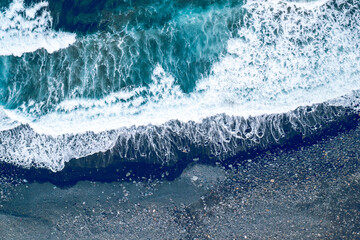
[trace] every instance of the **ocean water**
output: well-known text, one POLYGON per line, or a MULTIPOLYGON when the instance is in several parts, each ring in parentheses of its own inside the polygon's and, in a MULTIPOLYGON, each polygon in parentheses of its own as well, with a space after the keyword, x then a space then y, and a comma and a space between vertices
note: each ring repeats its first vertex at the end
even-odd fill
POLYGON ((0 161, 21 167, 45 168, 54 172, 61 171, 70 160, 79 159, 79 167, 105 167, 115 162, 152 164, 166 167, 194 160, 215 162, 227 161, 233 157, 253 149, 262 149, 283 144, 295 136, 308 136, 349 114, 357 113, 360 84, 360 3, 356 0, 303 1, 229 0, 214 1, 206 0, 189 1, 177 0, 147 1, 143 0, 61 1, 5 0, 0 3, 0 161))
POLYGON ((197 0, 0 0, 0 239, 273 239, 360 239, 360 0, 197 0))

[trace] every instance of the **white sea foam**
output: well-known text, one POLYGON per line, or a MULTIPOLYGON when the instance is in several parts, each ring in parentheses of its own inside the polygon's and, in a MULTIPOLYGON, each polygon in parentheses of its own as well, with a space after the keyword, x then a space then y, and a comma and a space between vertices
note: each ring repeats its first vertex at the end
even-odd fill
POLYGON ((244 6, 252 14, 244 20, 249 21, 249 27, 240 28, 238 37, 228 40, 227 53, 218 62, 214 63, 210 75, 198 81, 195 91, 189 94, 183 93, 175 83, 175 79, 159 65, 154 69, 152 78, 153 82, 148 88, 143 87, 119 91, 99 100, 85 99, 75 99, 65 100, 57 106, 56 110, 40 117, 33 118, 25 113, 15 109, 14 114, 26 116, 28 124, 40 133, 55 135, 67 133, 78 133, 89 131, 97 132, 135 125, 160 124, 172 119, 199 121, 205 117, 220 113, 238 116, 245 116, 286 112, 297 107, 319 103, 342 96, 360 88, 360 52, 358 42, 360 37, 359 18, 348 19, 345 12, 324 6, 325 2, 317 3, 316 8, 301 8, 305 3, 294 6, 295 2, 250 1, 244 6), (140 93, 145 91, 149 92, 145 96, 140 93), (335 17, 329 18, 332 13, 335 17), (352 21, 349 27, 348 21, 352 21))
POLYGON ((65 48, 74 43, 76 39, 76 35, 72 33, 62 32, 57 32, 51 29, 52 25, 52 18, 48 9, 48 2, 40 2, 26 8, 23 0, 14 0, 9 6, 8 8, 4 9, 0 12, 0 56, 12 55, 16 56, 20 56, 24 53, 32 52, 38 49, 45 48, 50 54, 60 49, 65 48))
MULTIPOLYGON (((201 121, 203 118, 220 113, 243 117, 266 114, 287 112, 298 107, 327 101, 333 99, 330 103, 336 105, 351 105, 356 99, 349 97, 345 99, 339 97, 346 95, 351 96, 354 90, 360 89, 360 51, 359 47, 360 31, 360 16, 356 11, 351 19, 344 11, 335 8, 322 1, 309 7, 304 3, 277 1, 248 1, 245 7, 251 14, 243 19, 247 24, 239 29, 238 36, 228 40, 227 53, 222 56, 219 61, 213 64, 210 75, 198 80, 195 90, 191 93, 185 94, 176 83, 176 79, 159 64, 153 69, 152 82, 148 87, 135 88, 120 91, 97 100, 89 99, 68 99, 60 103, 53 112, 37 117, 33 117, 21 108, 7 112, 10 118, 30 125, 38 134, 35 138, 41 140, 32 147, 36 149, 29 152, 20 153, 21 146, 9 139, 12 151, 4 152, 6 159, 19 159, 13 161, 25 161, 29 165, 37 153, 41 158, 35 157, 44 166, 54 170, 60 170, 66 160, 86 156, 97 151, 104 151, 113 145, 119 132, 106 133, 102 131, 135 125, 160 124, 172 119, 201 121), (92 141, 95 146, 89 149, 87 141, 92 141), (46 141, 51 141, 51 150, 46 146, 46 141), (59 153, 66 149, 66 157, 59 153), (105 135, 96 145, 98 137, 105 135), (141 94, 144 90, 148 94, 141 94)), ((21 140, 23 146, 27 144, 26 140, 21 140)))
MULTIPOLYGON (((295 0, 296 1, 292 0, 294 1, 289 1, 288 0, 287 5, 292 5, 296 7, 300 7, 304 9, 312 9, 323 6, 324 5, 330 1, 328 0, 295 0)), ((277 0, 280 1, 282 0, 277 0)))
POLYGON ((6 110, 1 107, 0 108, 0 131, 2 131, 14 128, 20 125, 21 124, 20 122, 15 120, 14 117, 15 116, 11 116, 11 112, 6 111, 6 110))

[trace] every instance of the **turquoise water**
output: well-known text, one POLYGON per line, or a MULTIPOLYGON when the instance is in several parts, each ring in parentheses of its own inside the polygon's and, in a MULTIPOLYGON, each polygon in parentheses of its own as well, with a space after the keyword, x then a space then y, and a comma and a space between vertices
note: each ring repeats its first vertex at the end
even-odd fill
POLYGON ((357 239, 360 234, 360 170, 359 165, 360 121, 360 2, 356 0, 159 0, 0 0, 0 239, 357 239))
MULTIPOLYGON (((162 138, 167 130, 159 131, 159 137, 135 137, 146 135, 154 130, 145 130, 177 120, 185 124, 210 122, 211 117, 223 114, 233 119, 245 119, 251 116, 262 116, 286 113, 297 108, 331 101, 330 105, 343 106, 355 106, 357 100, 355 91, 360 89, 360 52, 359 48, 360 30, 359 1, 349 1, 166 1, 155 2, 149 1, 50 1, 46 2, 14 0, 1 2, 0 25, 0 100, 1 160, 25 166, 34 165, 60 171, 66 161, 106 151, 117 145, 122 137, 135 140, 137 147, 127 146, 134 155, 150 155, 144 150, 137 152, 145 145, 154 146, 153 139, 162 138)), ((241 135, 246 139, 256 135, 261 139, 265 130, 270 134, 283 136, 281 126, 273 125, 278 133, 262 129, 263 124, 260 119, 250 129, 251 134, 236 131, 231 127, 223 133, 228 125, 221 120, 214 120, 214 125, 203 127, 210 137, 206 141, 214 144, 211 151, 229 154, 227 145, 231 139, 241 135)), ((162 160, 173 153, 172 149, 164 147, 153 147, 162 160)), ((193 135, 185 129, 173 130, 178 134, 193 135)), ((164 137, 164 144, 172 147, 177 144, 164 137)), ((181 142, 180 151, 189 148, 181 142)))
MULTIPOLYGON (((232 4, 226 3, 211 4, 207 3, 196 5, 189 3, 179 3, 169 1, 162 3, 119 3, 118 7, 111 9, 96 2, 96 6, 92 7, 95 2, 73 7, 69 12, 73 12, 85 18, 91 17, 94 11, 102 13, 98 18, 88 25, 100 24, 100 26, 84 28, 81 20, 73 22, 80 16, 65 15, 64 20, 59 22, 56 27, 77 32, 77 41, 67 48, 51 54, 42 49, 10 60, 9 74, 3 81, 12 88, 2 88, 2 103, 7 108, 13 109, 25 104, 27 113, 36 107, 27 106, 34 100, 38 108, 37 113, 41 115, 53 110, 60 103, 66 99, 84 98, 99 99, 116 92, 126 89, 143 87, 147 88, 153 81, 150 77, 158 64, 175 78, 175 85, 180 86, 182 92, 186 94, 193 91, 197 81, 203 76, 209 75, 211 64, 217 60, 225 51, 227 41, 231 36, 239 24, 241 13, 241 2, 232 4)), ((144 90, 140 94, 147 98, 149 94, 144 90)))

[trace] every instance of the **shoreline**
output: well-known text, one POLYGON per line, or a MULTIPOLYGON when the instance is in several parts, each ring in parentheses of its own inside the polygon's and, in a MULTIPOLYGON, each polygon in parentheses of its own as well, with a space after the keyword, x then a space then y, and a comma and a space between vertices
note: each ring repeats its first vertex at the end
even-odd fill
MULTIPOLYGON (((63 170, 55 172, 45 168, 25 168, 4 162, 0 162, 0 174, 6 177, 15 175, 19 178, 22 178, 29 182, 49 182, 59 187, 70 187, 74 185, 79 181, 97 181, 101 182, 124 181, 145 181, 153 179, 161 179, 171 181, 179 177, 184 170, 190 165, 195 164, 206 164, 212 166, 218 165, 228 168, 229 165, 234 165, 241 164, 247 160, 270 151, 275 151, 279 149, 286 151, 290 151, 299 147, 314 144, 324 139, 358 127, 360 116, 349 109, 340 107, 330 107, 324 104, 317 106, 312 106, 315 110, 312 112, 307 112, 306 107, 297 109, 290 113, 275 115, 280 119, 276 120, 284 125, 280 126, 286 135, 275 141, 270 129, 265 129, 268 133, 254 143, 251 139, 237 140, 233 136, 228 145, 235 149, 236 155, 222 158, 218 156, 214 156, 211 152, 211 147, 204 147, 192 145, 191 141, 184 136, 183 139, 179 140, 180 136, 172 136, 173 140, 164 144, 169 144, 173 145, 177 142, 188 144, 187 151, 179 149, 174 146, 172 148, 177 159, 169 162, 163 162, 156 159, 151 161, 141 157, 134 160, 130 158, 121 158, 119 154, 122 143, 121 136, 117 141, 119 144, 113 148, 104 152, 100 152, 89 156, 77 159, 73 159, 66 163, 63 170), (302 121, 309 126, 302 126, 303 130, 295 129, 290 123, 289 116, 297 111, 304 116, 302 121), (322 116, 323 112, 331 116, 329 119, 322 116), (238 147, 232 147, 233 144, 238 147)), ((273 124, 272 115, 262 117, 267 127, 273 124)), ((251 121, 248 120, 247 126, 251 128, 251 121)), ((252 121, 256 122, 259 119, 255 118, 252 121)), ((150 148, 149 157, 152 153, 150 148)))
POLYGON ((21 239, 34 238, 44 239, 46 235, 56 238, 101 239, 152 239, 160 237, 174 239, 225 239, 357 239, 360 235, 360 149, 360 126, 357 117, 354 125, 347 125, 334 131, 330 127, 327 135, 318 136, 315 141, 309 141, 295 147, 286 149, 277 148, 228 166, 216 165, 190 164, 178 177, 171 181, 157 179, 138 181, 104 182, 81 181, 69 188, 59 188, 49 183, 23 183, 10 187, 8 200, 3 200, 0 205, 0 237, 21 239), (147 223, 141 227, 138 222, 147 223))

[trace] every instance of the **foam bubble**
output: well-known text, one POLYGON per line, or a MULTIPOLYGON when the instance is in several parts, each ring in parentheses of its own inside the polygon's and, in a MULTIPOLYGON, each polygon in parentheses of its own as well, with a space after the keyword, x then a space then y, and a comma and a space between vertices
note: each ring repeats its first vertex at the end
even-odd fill
POLYGON ((76 41, 76 35, 71 33, 61 32, 57 32, 51 29, 52 25, 52 18, 47 8, 49 3, 45 2, 40 2, 26 8, 23 0, 14 0, 7 9, 3 9, 0 13, 0 55, 5 56, 9 55, 20 56, 24 53, 32 52, 42 48, 46 49, 50 54, 60 49, 65 48, 72 44, 76 41))

